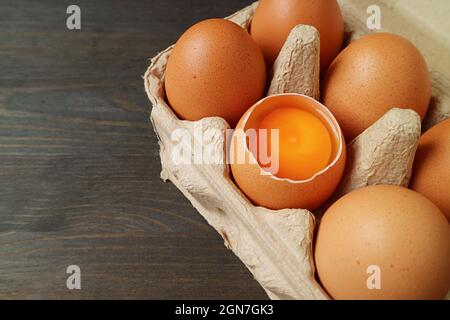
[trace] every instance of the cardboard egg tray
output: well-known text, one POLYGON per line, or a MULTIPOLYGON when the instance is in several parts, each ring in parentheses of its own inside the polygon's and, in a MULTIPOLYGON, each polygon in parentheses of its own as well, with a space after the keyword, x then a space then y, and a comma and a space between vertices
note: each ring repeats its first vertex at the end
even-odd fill
MULTIPOLYGON (((348 145, 347 165, 342 182, 328 203, 314 213, 300 209, 274 211, 252 205, 232 181, 226 159, 226 130, 230 128, 222 118, 206 118, 197 122, 183 121, 177 118, 165 100, 164 79, 165 68, 173 46, 154 57, 144 77, 146 91, 152 104, 151 121, 159 140, 162 167, 161 178, 173 182, 212 227, 223 237, 225 246, 234 252, 247 267, 272 299, 329 299, 326 293, 316 281, 312 247, 316 222, 329 205, 344 194, 358 188, 376 184, 384 184, 408 186, 417 145, 422 129, 428 128, 450 116, 450 23, 445 14, 448 3, 444 0, 423 1, 419 0, 339 0, 346 25, 347 43, 371 32, 366 25, 368 7, 378 1, 382 16, 382 31, 403 35, 416 44, 426 58, 431 72, 433 87, 433 98, 428 116, 422 126, 418 115, 412 110, 393 109, 348 145), (175 147, 191 155, 191 163, 174 161, 175 147), (175 145, 171 135, 177 130, 182 130, 188 138, 175 145), (205 141, 200 133, 207 133, 210 129, 219 130, 224 134, 211 136, 205 141), (206 153, 199 147, 206 144, 210 150, 206 153)), ((296 83, 283 83, 290 80, 282 77, 277 79, 277 70, 273 71, 274 79, 269 93, 295 92, 318 98, 319 82, 319 73, 317 69, 319 48, 315 48, 315 61, 291 67, 307 72, 303 78, 295 78, 296 83)), ((227 18, 248 29, 257 3, 257 2, 227 18)), ((296 35, 292 32, 283 50, 296 50, 294 43, 310 47, 319 40, 302 38, 301 32, 296 35)), ((276 64, 281 68, 294 64, 286 63, 281 54, 276 64)))

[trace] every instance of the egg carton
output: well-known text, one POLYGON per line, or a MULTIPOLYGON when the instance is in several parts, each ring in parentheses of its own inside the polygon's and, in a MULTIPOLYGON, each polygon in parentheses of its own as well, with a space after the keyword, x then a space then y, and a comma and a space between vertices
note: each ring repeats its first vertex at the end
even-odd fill
MULTIPOLYGON (((354 140, 348 144, 347 161, 344 177, 337 190, 328 202, 314 213, 301 209, 271 210, 254 206, 232 181, 226 159, 228 125, 225 120, 216 117, 203 119, 195 122, 179 120, 166 101, 164 86, 164 73, 173 45, 153 58, 144 78, 146 91, 152 104, 151 121, 159 140, 162 169, 161 178, 173 182, 204 218, 223 237, 225 246, 234 252, 250 271, 271 299, 330 299, 325 291, 316 280, 313 253, 313 237, 316 224, 322 213, 338 198, 355 189, 376 184, 408 186, 414 157, 421 132, 421 119, 415 111, 394 108, 354 140), (201 134, 211 129, 219 130, 224 134, 212 136, 207 142, 210 153, 204 154, 202 149, 191 146, 200 144, 201 134), (180 163, 173 158, 175 147, 191 155, 191 163, 180 163), (172 139, 172 133, 181 129, 188 138, 175 145, 172 139)), ((317 99, 319 95, 319 33, 311 26, 298 26, 292 31, 273 68, 269 94, 288 92, 302 93, 317 99)), ((450 61, 439 61, 439 55, 448 57, 450 45, 443 52, 438 39, 431 40, 423 34, 420 27, 401 14, 401 20, 391 18, 384 22, 384 30, 402 34, 415 42, 428 59, 433 79, 433 91, 439 98, 434 99, 424 126, 428 127, 450 116, 449 99, 449 68, 443 69, 442 65, 450 61)), ((346 24, 349 42, 369 32, 366 23, 366 9, 374 1, 342 0, 340 4, 346 24)), ((248 29, 258 1, 232 15, 228 19, 248 29)), ((382 6, 387 6, 385 10, 391 16, 394 4, 404 0, 382 1, 382 6)))

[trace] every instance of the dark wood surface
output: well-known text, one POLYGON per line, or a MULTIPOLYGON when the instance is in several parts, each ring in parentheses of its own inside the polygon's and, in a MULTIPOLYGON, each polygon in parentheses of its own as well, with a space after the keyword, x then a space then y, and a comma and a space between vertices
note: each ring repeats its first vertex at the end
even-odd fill
POLYGON ((144 92, 142 76, 148 65, 148 59, 174 42, 187 27, 204 18, 225 16, 252 2, 247 0, 104 0, 50 1, 0 0, 0 299, 24 298, 179 299, 266 299, 265 294, 247 270, 231 252, 226 250, 220 237, 201 217, 174 186, 159 179, 160 167, 157 141, 148 120, 151 106, 144 92), (69 31, 66 27, 66 7, 73 3, 79 4, 82 12, 82 31, 69 31), (74 264, 81 267, 83 289, 71 291, 66 288, 66 267, 74 264))

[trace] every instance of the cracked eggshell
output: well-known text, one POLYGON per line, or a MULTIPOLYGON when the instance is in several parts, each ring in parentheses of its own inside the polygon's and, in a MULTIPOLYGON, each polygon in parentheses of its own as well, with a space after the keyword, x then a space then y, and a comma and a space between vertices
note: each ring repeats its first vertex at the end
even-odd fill
POLYGON ((450 223, 450 119, 440 123, 429 130, 420 138, 413 169, 413 173, 410 188, 426 196, 440 208, 446 216, 450 223))
POLYGON ((230 154, 232 175, 236 183, 243 192, 253 204, 271 209, 301 208, 311 210, 316 209, 326 201, 335 190, 341 179, 345 167, 346 153, 345 140, 337 122, 328 109, 312 98, 296 94, 284 94, 266 97, 247 111, 238 124, 230 144, 230 154), (310 180, 298 181, 278 178, 264 171, 260 167, 248 146, 246 131, 250 128, 256 128, 259 121, 276 106, 291 107, 303 109, 312 113, 324 121, 333 137, 333 151, 330 163, 326 168, 315 175, 310 180))

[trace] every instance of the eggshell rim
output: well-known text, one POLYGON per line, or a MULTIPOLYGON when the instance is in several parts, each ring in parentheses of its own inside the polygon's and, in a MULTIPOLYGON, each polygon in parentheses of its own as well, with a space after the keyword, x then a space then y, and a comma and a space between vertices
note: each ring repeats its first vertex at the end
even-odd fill
POLYGON ((315 174, 310 178, 306 180, 294 180, 287 178, 281 178, 276 176, 269 172, 264 170, 259 164, 254 155, 249 149, 245 139, 243 139, 244 145, 245 150, 247 150, 251 159, 250 163, 254 163, 252 161, 262 170, 266 172, 268 177, 278 181, 286 181, 290 183, 297 184, 305 184, 309 183, 313 181, 318 177, 324 174, 337 164, 341 158, 343 154, 344 143, 344 139, 342 131, 338 122, 334 116, 328 108, 320 102, 306 95, 294 93, 282 93, 284 94, 279 94, 268 96, 262 99, 257 102, 248 110, 247 114, 243 117, 242 129, 247 137, 245 128, 248 121, 254 110, 265 101, 279 97, 286 96, 295 96, 305 98, 315 104, 320 108, 320 111, 324 111, 329 116, 327 117, 323 116, 333 124, 335 131, 332 134, 339 137, 339 144, 338 151, 333 161, 323 169, 315 174))

